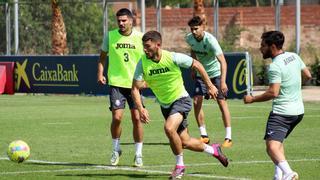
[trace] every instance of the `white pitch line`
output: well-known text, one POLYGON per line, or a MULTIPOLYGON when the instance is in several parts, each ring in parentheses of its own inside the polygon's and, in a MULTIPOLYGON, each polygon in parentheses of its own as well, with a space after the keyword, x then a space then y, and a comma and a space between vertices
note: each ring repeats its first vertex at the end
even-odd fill
MULTIPOLYGON (((0 172, 0 175, 11 175, 18 174, 39 173, 45 173, 60 172, 81 171, 89 171, 108 170, 115 170, 130 171, 146 173, 159 174, 164 174, 168 175, 172 173, 171 172, 155 170, 143 169, 147 167, 141 168, 126 167, 122 167, 116 166, 117 167, 109 166, 96 165, 90 166, 91 165, 87 166, 84 166, 87 168, 77 168, 73 169, 71 168, 66 169, 46 170, 25 171, 5 172, 0 172)), ((214 179, 218 179, 239 180, 248 180, 248 178, 232 177, 223 176, 219 176, 200 174, 185 174, 185 176, 197 177, 214 179)), ((28 160, 28 162, 34 162, 46 164, 54 164, 69 165, 73 163, 63 162, 54 162, 38 160, 28 160)), ((8 160, 8 158, 4 158, 0 157, 0 160, 8 160)))
MULTIPOLYGON (((258 119, 262 119, 267 120, 268 117, 267 116, 263 117, 259 116, 233 116, 230 118, 235 119, 247 120, 258 119)), ((304 115, 304 118, 315 118, 320 117, 320 115, 304 115)), ((150 122, 164 122, 164 120, 162 119, 159 120, 159 119, 152 120, 151 118, 150 122)))
POLYGON ((68 125, 73 123, 70 122, 54 122, 50 123, 41 123, 44 125, 68 125))
MULTIPOLYGON (((123 167, 119 167, 96 165, 88 165, 83 167, 86 167, 84 168, 67 169, 45 170, 27 171, 5 172, 0 172, 0 175, 20 174, 35 173, 45 173, 58 172, 79 171, 95 171, 103 169, 104 170, 117 170, 130 171, 147 173, 160 174, 170 174, 170 172, 164 171, 145 169, 146 168, 152 168, 171 167, 172 165, 147 166, 142 167, 144 168, 123 167)), ((198 174, 186 174, 186 176, 196 177, 207 178, 223 179, 240 180, 244 180, 248 178, 220 176, 198 174)), ((69 165, 74 163, 62 162, 54 162, 38 160, 28 160, 28 162, 31 162, 47 164, 52 164, 69 165)), ((268 163, 272 163, 269 159, 269 161, 265 160, 261 160, 263 161, 246 161, 230 162, 233 164, 251 164, 268 163)), ((201 166, 216 165, 220 165, 220 163, 199 163, 197 164, 187 164, 185 165, 190 167, 194 166, 201 166)), ((295 160, 287 160, 290 162, 295 162, 316 161, 320 161, 320 159, 297 159, 295 160)), ((9 160, 8 158, 0 157, 0 160, 9 160)))
MULTIPOLYGON (((261 106, 257 105, 244 105, 246 104, 240 105, 235 105, 231 104, 230 103, 229 108, 235 107, 250 108, 263 108, 270 109, 270 111, 272 107, 270 103, 270 106, 260 105, 261 106)), ((306 107, 303 108, 306 110, 320 110, 320 108, 306 107)), ((213 103, 214 104, 204 103, 201 105, 207 106, 211 106, 218 107, 218 105, 213 103)))
MULTIPOLYGON (((264 160, 258 161, 254 160, 256 161, 232 161, 228 163, 231 164, 259 164, 268 163, 272 163, 272 161, 270 160, 264 160)), ((199 163, 195 164, 184 164, 188 167, 189 165, 190 167, 195 166, 200 166, 217 165, 222 165, 219 163, 199 163)), ((299 162, 316 161, 320 161, 320 159, 297 159, 295 160, 286 160, 289 162, 299 162)), ((144 166, 146 167, 150 167, 154 168, 161 167, 169 167, 173 165, 155 165, 153 166, 144 166)))

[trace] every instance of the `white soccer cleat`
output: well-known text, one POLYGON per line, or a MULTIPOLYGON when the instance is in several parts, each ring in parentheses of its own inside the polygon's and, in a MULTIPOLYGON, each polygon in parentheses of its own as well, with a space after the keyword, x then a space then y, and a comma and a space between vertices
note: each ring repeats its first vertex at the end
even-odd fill
POLYGON ((293 173, 290 173, 286 175, 284 175, 282 180, 298 180, 299 178, 298 174, 295 172, 291 172, 293 173))
POLYGON ((142 167, 143 166, 142 155, 136 155, 134 159, 134 166, 137 167, 142 167))
POLYGON ((121 154, 122 153, 121 150, 119 151, 113 151, 111 157, 110 162, 112 166, 114 166, 118 165, 121 154))

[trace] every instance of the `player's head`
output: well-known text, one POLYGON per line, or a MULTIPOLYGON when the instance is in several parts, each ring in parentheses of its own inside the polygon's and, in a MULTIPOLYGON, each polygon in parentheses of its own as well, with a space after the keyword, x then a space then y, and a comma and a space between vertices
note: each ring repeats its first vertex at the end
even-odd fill
POLYGON ((155 59, 156 54, 158 53, 161 48, 162 38, 160 33, 156 31, 149 31, 143 35, 142 39, 144 50, 144 51, 146 55, 149 59, 155 59))
POLYGON ((282 32, 278 31, 267 31, 269 32, 264 32, 261 37, 261 45, 260 50, 263 55, 263 58, 266 59, 274 56, 272 51, 273 49, 277 50, 281 50, 283 46, 285 39, 285 38, 282 32))
POLYGON ((127 8, 123 8, 119 10, 118 10, 116 14, 117 18, 118 28, 119 26, 119 31, 122 33, 131 32, 132 27, 133 23, 133 16, 132 12, 128 9, 127 8))
POLYGON ((190 28, 190 30, 195 39, 200 40, 203 38, 204 32, 203 34, 204 28, 204 21, 201 17, 197 16, 194 16, 193 18, 189 20, 188 24, 190 28))

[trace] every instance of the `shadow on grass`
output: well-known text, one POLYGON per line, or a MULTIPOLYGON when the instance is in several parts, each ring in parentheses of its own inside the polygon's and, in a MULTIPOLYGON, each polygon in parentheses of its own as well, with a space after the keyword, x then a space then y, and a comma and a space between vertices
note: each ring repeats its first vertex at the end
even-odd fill
POLYGON ((82 167, 86 167, 86 166, 90 167, 93 166, 91 167, 96 166, 105 166, 105 164, 99 164, 83 163, 73 163, 55 162, 57 163, 53 162, 33 162, 30 160, 29 159, 28 164, 35 165, 39 165, 44 166, 42 165, 53 166, 69 166, 82 167))
POLYGON ((154 179, 159 178, 163 179, 169 175, 163 174, 143 174, 125 173, 121 173, 103 174, 91 174, 88 173, 84 174, 63 174, 57 175, 55 176, 62 177, 75 177, 98 178, 108 178, 116 177, 120 179, 126 178, 124 179, 130 178, 135 179, 133 178, 142 179, 154 179))
MULTIPOLYGON (((82 163, 78 163, 56 162, 32 162, 32 159, 30 163, 30 161, 27 163, 32 165, 49 166, 59 166, 80 167, 84 167, 84 171, 89 170, 85 168, 86 167, 91 167, 94 169, 89 169, 93 171, 98 170, 96 171, 102 170, 105 168, 107 170, 111 170, 113 171, 108 171, 106 172, 119 171, 127 171, 127 173, 99 173, 101 174, 95 173, 88 173, 76 174, 78 173, 70 174, 72 173, 64 174, 59 174, 63 172, 61 172, 57 175, 54 176, 67 177, 73 177, 94 178, 110 178, 114 177, 122 179, 129 179, 133 178, 146 179, 146 178, 151 179, 156 179, 160 178, 162 179, 168 176, 168 174, 164 172, 164 173, 159 172, 150 174, 151 173, 147 173, 143 172, 143 170, 145 169, 141 169, 137 168, 135 171, 134 167, 126 166, 122 165, 114 166, 105 165, 101 164, 82 163), (146 174, 136 174, 141 171, 142 171, 141 173, 145 173, 146 174), (136 173, 130 173, 130 171, 134 171, 136 173)), ((75 168, 75 170, 80 170, 76 168, 75 168)), ((73 169, 69 169, 67 170, 71 170, 73 169)))

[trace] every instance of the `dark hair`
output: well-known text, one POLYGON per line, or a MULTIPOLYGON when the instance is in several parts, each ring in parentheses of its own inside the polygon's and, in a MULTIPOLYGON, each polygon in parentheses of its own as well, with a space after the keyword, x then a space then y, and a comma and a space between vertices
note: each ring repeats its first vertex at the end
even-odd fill
POLYGON ((131 18, 132 19, 133 19, 133 15, 131 11, 130 10, 126 8, 121 8, 123 9, 118 10, 116 14, 117 18, 119 16, 124 16, 125 15, 131 18))
POLYGON ((268 46, 272 46, 270 45, 275 44, 278 49, 282 49, 285 39, 285 38, 282 32, 278 31, 267 31, 269 32, 264 32, 261 37, 261 38, 268 46))
POLYGON ((200 18, 202 17, 197 16, 194 16, 193 18, 189 20, 188 25, 191 26, 198 26, 202 25, 204 21, 200 18))
POLYGON ((149 31, 143 35, 142 40, 143 42, 147 42, 146 41, 150 40, 154 42, 160 42, 160 43, 162 42, 162 38, 160 33, 156 31, 152 30, 153 31, 149 31))

